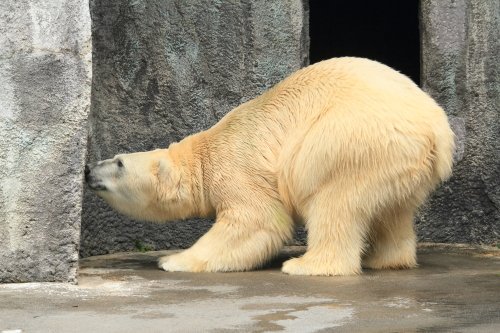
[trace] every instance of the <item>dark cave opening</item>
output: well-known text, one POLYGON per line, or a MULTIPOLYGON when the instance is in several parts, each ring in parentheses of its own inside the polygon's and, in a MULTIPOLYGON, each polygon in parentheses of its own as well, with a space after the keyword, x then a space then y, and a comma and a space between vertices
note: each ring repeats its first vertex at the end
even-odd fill
POLYGON ((386 64, 407 75, 418 84, 420 83, 420 54, 419 21, 419 0, 355 1, 332 1, 310 0, 310 62, 313 63, 333 57, 348 56, 366 57, 386 64))

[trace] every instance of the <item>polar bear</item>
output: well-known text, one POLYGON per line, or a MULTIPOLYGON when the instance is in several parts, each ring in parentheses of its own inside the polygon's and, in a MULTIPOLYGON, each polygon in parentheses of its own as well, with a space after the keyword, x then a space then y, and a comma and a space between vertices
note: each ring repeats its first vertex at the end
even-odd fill
POLYGON ((281 269, 284 273, 299 275, 348 275, 361 273, 363 265, 371 269, 408 268, 416 266, 416 237, 412 221, 416 210, 436 186, 451 175, 454 138, 444 111, 407 77, 380 63, 362 58, 343 57, 331 59, 311 65, 296 72, 260 96, 235 108, 210 129, 187 137, 165 149, 120 155, 85 167, 87 185, 119 212, 141 220, 163 221, 193 217, 216 217, 216 223, 189 250, 159 259, 159 267, 167 271, 210 272, 243 271, 258 268, 272 258, 293 235, 295 223, 305 223, 308 232, 307 250, 303 256, 286 261, 281 269))

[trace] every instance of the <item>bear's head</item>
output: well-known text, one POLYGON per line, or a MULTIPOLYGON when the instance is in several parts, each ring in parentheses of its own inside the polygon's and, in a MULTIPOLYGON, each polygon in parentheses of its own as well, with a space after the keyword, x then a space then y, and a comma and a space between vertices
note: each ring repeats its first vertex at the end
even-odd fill
POLYGON ((115 209, 121 213, 137 219, 155 221, 163 221, 175 219, 180 219, 192 216, 193 202, 189 185, 186 181, 187 177, 183 177, 180 169, 174 166, 167 149, 159 149, 152 151, 117 155, 111 159, 100 161, 94 164, 90 164, 85 167, 85 179, 89 187, 115 209))

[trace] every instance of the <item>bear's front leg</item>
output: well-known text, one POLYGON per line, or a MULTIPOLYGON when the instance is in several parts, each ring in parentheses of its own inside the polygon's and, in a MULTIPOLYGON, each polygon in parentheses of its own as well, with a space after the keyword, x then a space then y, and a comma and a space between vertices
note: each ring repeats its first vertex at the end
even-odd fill
POLYGON ((160 258, 159 267, 166 271, 205 272, 222 272, 251 270, 262 266, 280 251, 285 241, 289 240, 293 235, 293 222, 280 203, 263 207, 235 207, 218 213, 216 222, 211 229, 190 248, 180 253, 160 258))

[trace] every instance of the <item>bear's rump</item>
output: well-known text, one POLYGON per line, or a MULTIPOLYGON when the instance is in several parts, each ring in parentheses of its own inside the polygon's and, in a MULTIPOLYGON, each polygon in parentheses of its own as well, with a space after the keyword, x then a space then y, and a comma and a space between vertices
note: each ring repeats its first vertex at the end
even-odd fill
POLYGON ((326 186, 336 186, 339 196, 353 196, 353 203, 358 199, 354 196, 363 195, 380 198, 378 205, 387 205, 391 201, 407 200, 413 196, 425 196, 439 180, 433 179, 434 147, 434 137, 431 127, 424 123, 414 125, 403 119, 392 118, 388 121, 375 117, 368 117, 362 113, 343 115, 332 111, 320 118, 300 135, 283 147, 283 151, 278 178, 279 189, 282 194, 297 211, 316 193, 326 186))

